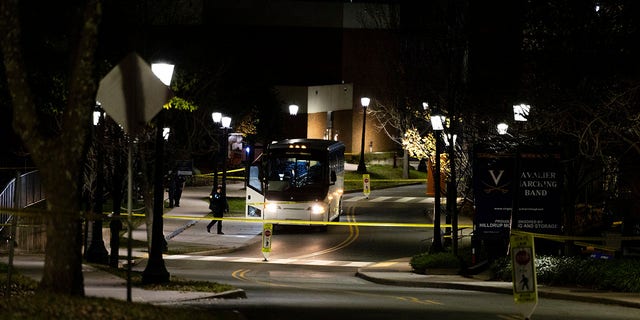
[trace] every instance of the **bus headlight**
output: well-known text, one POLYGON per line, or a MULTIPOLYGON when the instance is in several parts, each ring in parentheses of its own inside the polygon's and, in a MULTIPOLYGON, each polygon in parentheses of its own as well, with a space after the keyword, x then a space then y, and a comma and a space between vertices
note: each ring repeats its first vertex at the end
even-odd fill
POLYGON ((325 206, 320 204, 314 204, 311 208, 311 212, 314 214, 321 214, 325 212, 325 206))
POLYGON ((275 203, 267 203, 265 207, 265 211, 273 213, 277 211, 278 207, 279 206, 275 203))

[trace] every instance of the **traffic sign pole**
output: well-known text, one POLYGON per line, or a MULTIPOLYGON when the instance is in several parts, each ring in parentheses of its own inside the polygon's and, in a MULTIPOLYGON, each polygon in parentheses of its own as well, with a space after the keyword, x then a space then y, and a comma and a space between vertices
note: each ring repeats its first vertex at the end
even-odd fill
POLYGON ((515 303, 519 305, 525 319, 530 319, 537 305, 538 299, 537 284, 535 266, 535 260, 534 239, 532 235, 528 234, 512 234, 510 238, 510 243, 512 263, 512 276, 514 299, 515 303))
POLYGON ((262 240, 262 252, 264 259, 264 261, 267 261, 271 251, 271 239, 273 231, 273 225, 270 223, 264 223, 263 225, 262 240))
POLYGON ((363 183, 363 192, 366 198, 368 199, 371 191, 370 186, 370 175, 368 174, 364 174, 362 175, 363 183))

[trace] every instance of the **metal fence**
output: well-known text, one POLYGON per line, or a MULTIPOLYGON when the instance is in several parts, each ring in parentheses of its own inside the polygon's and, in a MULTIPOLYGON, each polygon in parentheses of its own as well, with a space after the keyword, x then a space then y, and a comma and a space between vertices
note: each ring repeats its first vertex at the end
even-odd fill
MULTIPOLYGON (((2 212, 1 208, 5 208, 20 209, 29 207, 45 200, 45 195, 41 183, 40 176, 38 171, 33 171, 18 176, 10 181, 0 193, 0 235, 3 238, 12 238, 8 228, 16 217, 12 213, 2 212)), ((21 238, 28 238, 32 239, 32 235, 27 235, 24 231, 21 238)), ((34 241, 32 240, 27 241, 28 244, 34 241)), ((41 248, 41 243, 36 246, 41 248)), ((36 229, 42 229, 40 226, 36 229)))

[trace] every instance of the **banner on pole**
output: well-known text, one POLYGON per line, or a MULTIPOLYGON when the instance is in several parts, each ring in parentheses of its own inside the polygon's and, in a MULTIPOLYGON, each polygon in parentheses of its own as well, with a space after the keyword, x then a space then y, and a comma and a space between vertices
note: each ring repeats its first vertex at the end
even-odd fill
POLYGON ((517 153, 502 153, 489 150, 477 150, 474 156, 474 165, 473 169, 476 213, 474 220, 475 232, 479 235, 496 235, 507 236, 512 227, 519 230, 547 234, 560 234, 562 229, 561 204, 562 180, 562 172, 559 153, 540 150, 528 151, 521 151, 517 153))

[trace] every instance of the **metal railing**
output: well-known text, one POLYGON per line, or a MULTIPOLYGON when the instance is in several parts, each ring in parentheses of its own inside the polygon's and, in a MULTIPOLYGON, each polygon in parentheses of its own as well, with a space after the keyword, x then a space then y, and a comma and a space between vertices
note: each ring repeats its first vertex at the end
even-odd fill
MULTIPOLYGON (((45 200, 45 195, 41 183, 39 171, 31 171, 12 179, 0 193, 0 208, 25 208, 33 205, 45 200), (19 183, 16 183, 16 179, 20 179, 19 183)), ((6 226, 12 221, 13 217, 11 213, 0 212, 0 234, 2 234, 6 226)))

